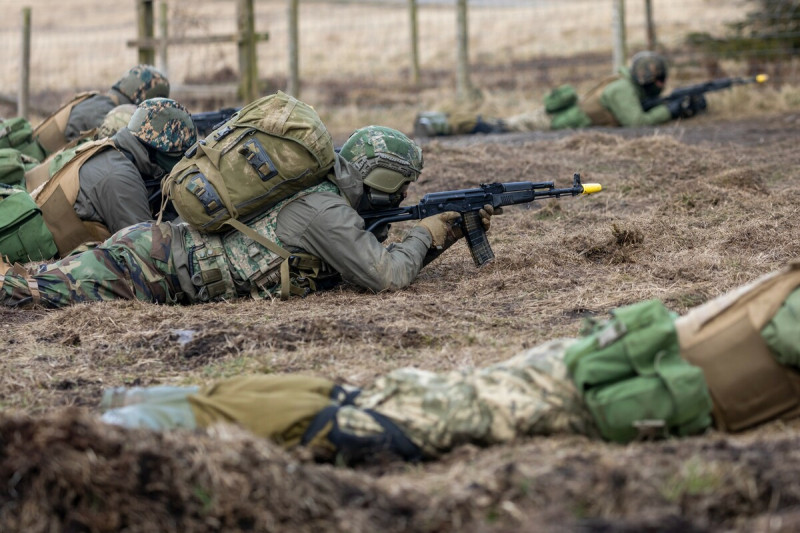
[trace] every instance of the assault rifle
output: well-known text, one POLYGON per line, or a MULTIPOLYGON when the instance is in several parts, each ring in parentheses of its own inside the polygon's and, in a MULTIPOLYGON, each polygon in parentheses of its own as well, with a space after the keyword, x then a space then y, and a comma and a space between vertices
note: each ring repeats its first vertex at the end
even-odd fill
POLYGON ((483 184, 476 188, 430 193, 425 195, 417 205, 359 213, 365 221, 366 230, 379 234, 388 223, 401 221, 416 220, 449 211, 454 211, 462 214, 459 222, 476 266, 481 266, 495 257, 487 238, 478 212, 487 204, 497 208, 509 205, 528 203, 540 198, 559 198, 563 195, 593 194, 602 190, 601 184, 581 184, 579 173, 573 175, 573 184, 571 188, 556 189, 553 182, 514 182, 483 184))
POLYGON ((695 97, 703 95, 708 92, 713 92, 729 88, 735 85, 740 85, 752 83, 764 83, 769 77, 765 74, 760 74, 752 77, 735 77, 721 78, 698 84, 691 85, 675 89, 667 96, 647 99, 642 102, 642 106, 645 112, 653 108, 653 107, 689 97, 695 97))
POLYGON ((202 112, 192 114, 191 117, 197 129, 198 138, 203 138, 210 134, 217 127, 230 118, 234 114, 241 108, 224 108, 217 111, 202 112))

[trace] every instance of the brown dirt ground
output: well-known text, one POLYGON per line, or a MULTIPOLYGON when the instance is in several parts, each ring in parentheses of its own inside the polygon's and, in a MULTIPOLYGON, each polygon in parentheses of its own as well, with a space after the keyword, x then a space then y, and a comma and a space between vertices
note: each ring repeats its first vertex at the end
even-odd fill
POLYGON ((454 246, 404 291, 374 295, 346 286, 298 301, 221 303, 183 308, 128 302, 82 305, 59 311, 0 311, 4 334, 0 343, 0 477, 0 531, 533 531, 796 530, 800 525, 799 426, 779 422, 736 436, 714 433, 696 438, 619 446, 573 437, 524 439, 516 444, 491 448, 461 447, 437 462, 411 466, 395 461, 353 469, 313 464, 303 452, 288 454, 232 428, 164 435, 106 427, 94 419, 101 390, 108 386, 200 383, 244 372, 308 372, 361 386, 393 368, 410 365, 436 371, 497 362, 548 338, 577 335, 582 318, 648 298, 659 298, 678 313, 781 266, 800 254, 796 222, 800 197, 798 113, 728 122, 711 116, 660 128, 454 138, 424 142, 426 168, 412 195, 492 181, 553 181, 567 187, 574 171, 605 186, 601 194, 508 209, 494 220, 490 237, 497 259, 476 270, 463 243, 454 246))

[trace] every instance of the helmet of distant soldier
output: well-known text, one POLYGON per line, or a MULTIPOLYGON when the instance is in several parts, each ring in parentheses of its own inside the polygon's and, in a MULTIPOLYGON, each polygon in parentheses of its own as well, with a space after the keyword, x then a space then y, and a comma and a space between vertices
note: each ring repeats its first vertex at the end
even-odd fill
POLYGON ((180 154, 195 144, 197 137, 196 129, 190 114, 187 109, 176 101, 166 98, 152 98, 140 103, 132 116, 127 127, 133 136, 149 147, 159 152, 171 154, 180 154))
POLYGON ((363 179, 363 184, 374 190, 389 194, 397 193, 405 184, 416 181, 423 167, 422 150, 416 143, 399 131, 391 128, 373 125, 356 130, 343 145, 339 155, 351 163, 358 171, 363 179))
POLYGON ((164 74, 151 65, 142 64, 132 68, 111 87, 124 95, 137 105, 147 99, 161 97, 165 98, 169 97, 170 89, 169 81, 164 74))
POLYGON ((100 138, 113 136, 120 129, 127 126, 133 114, 138 107, 133 104, 122 104, 114 108, 107 113, 97 131, 97 137, 100 138))
POLYGON ((638 52, 632 59, 631 74, 634 81, 645 90, 648 95, 656 95, 660 93, 662 89, 668 73, 667 61, 665 57, 655 52, 649 51, 638 52))

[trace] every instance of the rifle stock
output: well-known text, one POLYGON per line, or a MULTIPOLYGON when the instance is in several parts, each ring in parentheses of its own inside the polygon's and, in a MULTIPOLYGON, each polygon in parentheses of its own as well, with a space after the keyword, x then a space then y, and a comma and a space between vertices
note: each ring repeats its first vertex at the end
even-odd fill
POLYGON ((566 195, 592 194, 602 191, 602 186, 596 183, 582 184, 579 173, 573 175, 573 187, 557 189, 552 181, 546 182, 514 182, 483 184, 476 188, 438 192, 426 194, 416 205, 360 213, 365 222, 366 229, 377 234, 388 224, 399 221, 416 220, 450 211, 461 213, 459 222, 476 266, 481 266, 494 258, 494 254, 489 243, 478 212, 487 204, 495 208, 511 205, 529 203, 542 198, 559 198, 566 195))

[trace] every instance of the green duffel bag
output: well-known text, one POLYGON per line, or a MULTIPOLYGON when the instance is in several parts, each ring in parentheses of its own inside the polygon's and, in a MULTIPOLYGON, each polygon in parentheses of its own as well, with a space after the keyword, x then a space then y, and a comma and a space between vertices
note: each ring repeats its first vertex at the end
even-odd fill
POLYGON ((689 435, 701 432, 711 425, 711 400, 702 370, 681 358, 674 322, 676 315, 670 312, 658 300, 650 300, 613 310, 611 319, 603 322, 591 322, 588 334, 573 345, 566 353, 565 360, 573 380, 593 415, 603 436, 615 442, 628 442, 638 437, 643 429, 659 428, 664 435, 689 435))
POLYGON ((336 161, 332 137, 313 108, 291 96, 279 92, 257 100, 243 108, 209 135, 189 149, 162 184, 164 200, 169 199, 182 219, 200 231, 214 232, 226 229, 226 225, 261 213, 300 191, 323 182, 336 161))
POLYGON ((32 137, 33 128, 27 119, 21 117, 17 117, 0 122, 0 148, 14 148, 26 155, 40 162, 46 158, 46 154, 40 145, 32 137))
POLYGON ((9 263, 23 263, 48 260, 56 256, 58 252, 51 233, 46 226, 39 208, 27 192, 4 184, 0 184, 0 255, 9 263))
POLYGON ((13 148, 0 148, 0 183, 14 186, 23 184, 25 172, 38 165, 38 161, 31 157, 24 154, 13 148))
POLYGON ((578 96, 576 90, 570 84, 566 84, 550 91, 544 98, 544 104, 546 113, 553 114, 567 109, 577 104, 578 100, 578 96))
POLYGON ((569 129, 576 129, 588 127, 592 125, 591 118, 577 105, 551 115, 550 130, 569 129))

